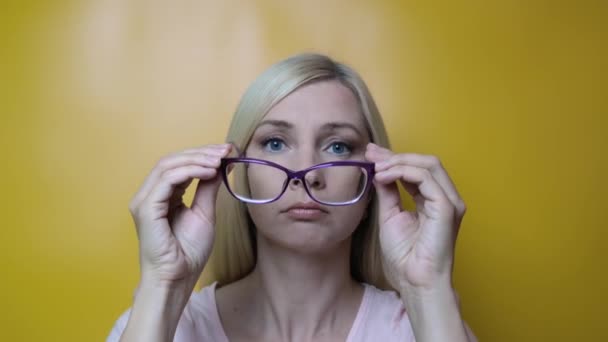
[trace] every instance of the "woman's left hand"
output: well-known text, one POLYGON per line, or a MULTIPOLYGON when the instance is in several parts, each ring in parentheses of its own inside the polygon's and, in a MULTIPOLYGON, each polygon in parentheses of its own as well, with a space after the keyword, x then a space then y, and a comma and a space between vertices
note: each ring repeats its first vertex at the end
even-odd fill
POLYGON ((465 205, 446 171, 437 157, 417 154, 396 154, 371 142, 367 147, 366 158, 376 164, 376 173, 374 181, 379 202, 380 243, 384 259, 385 273, 393 286, 398 290, 432 290, 440 286, 450 285, 454 258, 455 243, 459 227, 466 210, 465 205), (397 184, 399 181, 415 201, 417 211, 413 212, 403 210, 397 184))

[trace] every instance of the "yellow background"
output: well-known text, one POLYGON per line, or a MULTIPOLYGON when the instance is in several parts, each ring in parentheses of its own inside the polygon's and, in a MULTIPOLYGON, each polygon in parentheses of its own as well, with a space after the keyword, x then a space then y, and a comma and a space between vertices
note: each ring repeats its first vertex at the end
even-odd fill
POLYGON ((367 80, 384 116, 396 150, 440 155, 469 206, 459 239, 455 277, 465 317, 482 341, 608 341, 606 253, 608 238, 606 119, 608 112, 607 62, 608 2, 599 1, 184 1, 91 0, 87 1, 3 1, 0 10, 0 211, 1 290, 0 341, 103 341, 117 316, 128 307, 138 278, 137 241, 126 205, 153 164, 164 154, 193 146, 222 141, 233 111, 246 86, 270 64, 300 51, 325 52, 356 67, 367 80))

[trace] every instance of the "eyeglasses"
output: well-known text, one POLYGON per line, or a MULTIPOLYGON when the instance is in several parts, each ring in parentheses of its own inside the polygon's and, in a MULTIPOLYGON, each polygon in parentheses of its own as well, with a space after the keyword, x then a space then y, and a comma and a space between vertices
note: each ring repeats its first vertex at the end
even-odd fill
POLYGON ((267 204, 278 200, 290 186, 298 187, 301 182, 307 194, 315 201, 323 205, 340 206, 353 204, 360 200, 371 186, 374 175, 374 164, 369 162, 351 161, 337 161, 322 163, 300 171, 294 171, 272 162, 253 158, 222 158, 221 163, 221 170, 224 183, 232 196, 246 203, 259 204, 267 204))

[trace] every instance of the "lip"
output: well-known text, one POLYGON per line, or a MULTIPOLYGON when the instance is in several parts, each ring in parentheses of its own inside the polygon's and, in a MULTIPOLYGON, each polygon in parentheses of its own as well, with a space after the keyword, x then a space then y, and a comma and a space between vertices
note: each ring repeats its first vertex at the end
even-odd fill
POLYGON ((287 214, 291 218, 297 220, 315 220, 320 218, 329 213, 328 211, 322 208, 319 204, 312 202, 300 202, 291 206, 282 212, 287 214))

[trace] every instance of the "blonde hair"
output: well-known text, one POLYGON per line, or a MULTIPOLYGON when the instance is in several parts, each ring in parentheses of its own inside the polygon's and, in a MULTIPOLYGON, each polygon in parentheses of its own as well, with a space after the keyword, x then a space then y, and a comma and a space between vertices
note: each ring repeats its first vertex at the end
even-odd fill
MULTIPOLYGON (((228 131, 226 142, 231 142, 242 151, 246 150, 257 125, 275 104, 303 85, 316 81, 337 80, 353 91, 360 105, 372 142, 385 147, 390 147, 385 128, 376 105, 366 85, 358 73, 348 66, 335 61, 325 55, 305 53, 293 56, 273 65, 263 73, 252 83, 243 96, 237 108, 228 131)), ((241 279, 252 271, 256 262, 256 250, 255 229, 244 203, 233 198, 223 185, 218 192, 216 223, 216 236, 213 250, 208 264, 212 276, 221 286, 241 279)), ((378 232, 378 205, 376 197, 373 193, 367 217, 363 219, 353 234, 351 250, 351 273, 354 279, 385 289, 390 288, 383 271, 378 232)))

